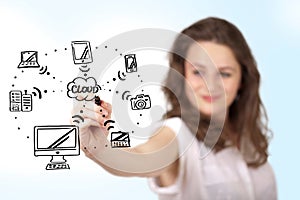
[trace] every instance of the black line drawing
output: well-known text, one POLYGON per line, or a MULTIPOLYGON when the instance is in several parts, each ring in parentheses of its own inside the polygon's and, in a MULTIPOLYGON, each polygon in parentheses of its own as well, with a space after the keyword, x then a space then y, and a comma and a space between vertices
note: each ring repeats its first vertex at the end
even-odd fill
POLYGON ((22 95, 22 112, 28 112, 32 111, 32 96, 31 94, 27 94, 27 92, 25 89, 25 94, 22 95))
POLYGON ((121 81, 125 81, 126 79, 125 80, 126 76, 126 75, 123 71, 122 74, 119 70, 118 73, 118 77, 121 81), (121 76, 121 75, 124 77, 123 79, 121 76))
POLYGON ((128 94, 125 99, 125 94, 128 93, 130 93, 130 91, 126 90, 128 91, 124 91, 122 95, 122 100, 126 100, 124 99, 128 100, 128 98, 132 95, 128 94))
POLYGON ((111 135, 111 147, 114 148, 119 148, 130 147, 130 140, 129 133, 127 132, 117 131, 119 132, 112 132, 111 135))
POLYGON ((21 110, 22 105, 22 101, 21 96, 22 98, 22 92, 19 90, 12 90, 11 92, 10 90, 9 96, 10 100, 9 98, 10 104, 10 111, 13 112, 20 112, 21 110))
POLYGON ((97 83, 96 79, 92 77, 84 78, 80 77, 76 77, 73 81, 69 82, 67 86, 67 91, 68 89, 67 96, 70 98, 74 98, 79 101, 84 101, 82 100, 90 101, 94 100, 95 96, 95 95, 101 88, 97 83), (79 96, 82 96, 82 98, 80 97, 79 99, 79 96))
POLYGON ((80 119, 82 123, 83 121, 84 123, 84 118, 82 116, 78 115, 74 115, 71 117, 75 120, 72 121, 75 122, 79 124, 80 122, 80 121, 76 119, 80 119))
POLYGON ((36 96, 37 96, 37 94, 38 93, 39 100, 40 99, 42 98, 42 94, 39 88, 35 87, 32 88, 37 91, 37 93, 36 92, 32 92, 33 95, 36 96))
POLYGON ((72 48, 72 52, 74 64, 85 64, 93 62, 92 55, 92 53, 90 43, 89 41, 72 41, 71 44, 72 48))
POLYGON ((86 69, 84 68, 87 68, 87 65, 82 65, 79 69, 81 70, 79 71, 86 72, 84 73, 89 72, 90 68, 86 69))
MULTIPOLYGON (((115 123, 115 121, 113 120, 107 120, 104 122, 104 126, 105 126, 109 123, 115 123)), ((109 129, 114 128, 114 126, 109 125, 107 129, 107 130, 111 130, 109 129)))
POLYGON ((42 66, 39 71, 39 74, 45 74, 47 71, 47 66, 42 66))
POLYGON ((126 72, 128 73, 137 72, 137 68, 136 55, 134 54, 129 54, 124 56, 125 60, 125 64, 126 72))
POLYGON ((34 126, 34 154, 37 158, 37 156, 51 156, 50 163, 47 164, 46 169, 47 170, 70 169, 69 165, 66 162, 64 156, 76 156, 80 155, 79 127, 72 125, 49 125, 45 126, 34 126))
POLYGON ((25 94, 22 94, 22 91, 18 90, 13 90, 9 92, 9 94, 10 108, 9 108, 11 112, 28 112, 32 111, 32 96, 31 94, 27 94, 27 92, 25 89, 25 94))
POLYGON ((38 52, 36 51, 22 51, 21 54, 21 61, 18 66, 18 68, 38 68, 41 66, 38 63, 38 52))
POLYGON ((147 109, 151 108, 151 100, 149 95, 139 94, 137 95, 136 96, 136 97, 130 99, 131 103, 131 106, 132 110, 140 110, 147 109))

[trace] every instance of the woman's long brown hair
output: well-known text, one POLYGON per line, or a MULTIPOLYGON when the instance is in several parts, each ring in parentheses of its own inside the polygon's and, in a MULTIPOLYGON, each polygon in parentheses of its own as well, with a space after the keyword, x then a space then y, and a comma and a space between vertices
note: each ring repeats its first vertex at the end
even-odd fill
MULTIPOLYGON (((211 17, 198 21, 182 31, 182 34, 186 35, 196 41, 209 41, 228 46, 233 52, 241 67, 242 74, 241 87, 238 92, 238 96, 228 110, 228 119, 225 121, 230 123, 230 131, 237 133, 238 142, 233 142, 233 144, 239 147, 248 165, 256 167, 266 162, 268 155, 267 149, 268 147, 268 141, 267 134, 269 130, 267 126, 267 116, 259 94, 260 76, 258 71, 256 62, 246 41, 240 31, 232 24, 225 20, 211 17)), ((171 109, 166 113, 165 117, 168 118, 177 116, 182 117, 182 111, 188 113, 194 111, 188 103, 183 103, 186 105, 179 105, 177 98, 181 98, 188 102, 184 89, 184 80, 176 80, 171 70, 170 70, 163 89, 165 93, 167 100, 171 105, 171 109)), ((170 67, 184 76, 184 65, 185 59, 177 54, 171 52, 183 52, 187 53, 190 44, 183 44, 179 35, 174 44, 169 57, 170 67)), ((202 119, 198 123, 193 121, 191 117, 184 117, 183 120, 191 130, 195 122, 197 125, 197 139, 203 141, 209 122, 202 119)), ((225 128, 214 148, 217 151, 224 149, 226 143, 230 138, 226 132, 227 123, 225 123, 225 128)))

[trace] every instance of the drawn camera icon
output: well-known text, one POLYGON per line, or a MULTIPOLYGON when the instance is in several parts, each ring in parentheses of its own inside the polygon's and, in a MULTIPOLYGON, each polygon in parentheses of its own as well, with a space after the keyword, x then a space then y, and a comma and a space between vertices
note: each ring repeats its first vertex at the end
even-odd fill
POLYGON ((137 94, 135 98, 131 98, 130 100, 131 102, 131 106, 132 110, 138 110, 149 109, 151 106, 151 102, 150 97, 149 95, 139 94, 138 96, 137 94))

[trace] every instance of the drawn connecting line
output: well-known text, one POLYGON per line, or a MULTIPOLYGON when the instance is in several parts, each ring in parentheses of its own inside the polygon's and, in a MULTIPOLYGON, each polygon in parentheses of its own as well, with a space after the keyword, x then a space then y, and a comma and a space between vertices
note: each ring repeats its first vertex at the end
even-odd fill
POLYGON ((119 132, 112 132, 111 135, 111 147, 114 148, 119 148, 130 147, 130 140, 129 133, 127 132, 117 131, 119 132))
POLYGON ((131 105, 132 110, 137 110, 150 109, 151 107, 151 100, 149 95, 139 94, 137 95, 136 96, 136 97, 130 99, 131 105))
POLYGON ((9 94, 10 108, 9 108, 11 112, 28 112, 32 111, 32 96, 31 94, 27 94, 27 90, 25 90, 25 94, 21 94, 23 93, 19 90, 11 90, 9 94))
POLYGON ((37 158, 37 156, 51 156, 50 163, 46 166, 46 170, 70 169, 69 165, 66 162, 64 156, 78 156, 80 153, 79 129, 77 126, 71 125, 52 125, 48 126, 34 126, 34 154, 37 158))
POLYGON ((38 68, 41 66, 38 63, 38 52, 36 51, 22 51, 21 54, 21 60, 18 66, 18 68, 38 68))
POLYGON ((134 54, 129 54, 124 56, 125 60, 125 64, 126 72, 128 73, 137 72, 137 68, 136 55, 134 54))
POLYGON ((71 44, 72 48, 72 52, 74 64, 85 64, 92 63, 93 61, 92 55, 91 46, 89 41, 72 41, 71 44))

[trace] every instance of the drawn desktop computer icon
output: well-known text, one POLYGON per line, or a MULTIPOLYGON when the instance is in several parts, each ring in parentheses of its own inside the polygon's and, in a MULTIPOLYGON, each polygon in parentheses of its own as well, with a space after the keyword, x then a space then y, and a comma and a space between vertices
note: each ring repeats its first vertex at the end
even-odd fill
POLYGON ((71 125, 54 125, 49 126, 34 126, 34 156, 51 156, 50 163, 46 166, 46 170, 70 169, 69 165, 66 162, 64 156, 78 156, 80 153, 79 130, 77 126, 71 125))
POLYGON ((72 41, 71 44, 72 48, 72 52, 74 64, 87 64, 93 62, 92 54, 91 49, 90 42, 88 41, 72 41))

